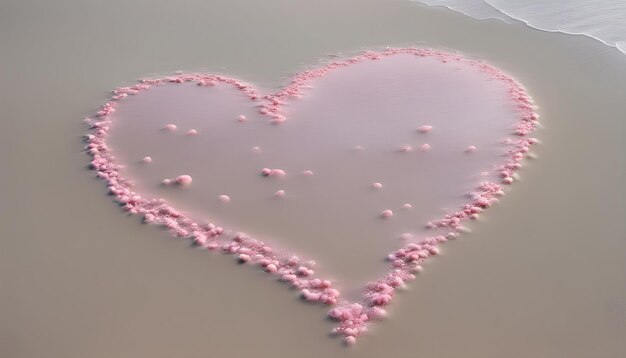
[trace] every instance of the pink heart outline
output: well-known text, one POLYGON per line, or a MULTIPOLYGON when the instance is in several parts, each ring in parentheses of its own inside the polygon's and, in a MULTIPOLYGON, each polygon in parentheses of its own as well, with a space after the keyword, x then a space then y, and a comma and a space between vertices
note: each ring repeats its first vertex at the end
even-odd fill
POLYGON ((261 95, 249 84, 224 76, 198 73, 192 74, 179 74, 170 77, 140 80, 138 84, 115 89, 111 98, 92 116, 84 119, 90 127, 85 139, 87 152, 92 156, 91 167, 97 171, 97 176, 107 182, 108 190, 129 214, 143 215, 145 223, 161 225, 167 228, 173 237, 194 239, 195 244, 210 250, 220 249, 227 254, 236 254, 240 261, 262 266, 266 272, 273 274, 301 291, 302 297, 308 301, 322 303, 333 307, 328 315, 340 323, 332 332, 343 336, 347 344, 355 343, 357 337, 365 333, 369 322, 384 317, 386 313, 383 307, 390 304, 397 288, 402 286, 422 270, 421 264, 428 258, 439 253, 438 245, 456 236, 465 229, 461 224, 476 214, 491 206, 503 193, 500 183, 490 182, 482 183, 469 197, 468 202, 456 212, 451 213, 428 225, 451 230, 444 236, 428 237, 417 243, 411 243, 386 256, 391 263, 391 269, 382 278, 368 283, 360 301, 352 302, 340 298, 340 293, 332 287, 331 282, 313 276, 314 262, 305 262, 294 255, 277 250, 244 234, 237 234, 230 238, 223 238, 224 229, 213 224, 196 222, 167 204, 163 199, 146 198, 132 190, 132 181, 122 176, 118 170, 123 166, 116 162, 106 141, 116 103, 131 95, 135 95, 155 85, 174 83, 196 82, 199 86, 212 86, 219 82, 233 86, 258 103, 259 113, 269 117, 272 123, 280 123, 287 119, 280 108, 287 99, 297 98, 310 81, 323 76, 330 71, 365 61, 374 61, 388 56, 407 54, 423 57, 427 56, 443 62, 462 62, 475 67, 505 85, 509 96, 519 111, 519 119, 513 130, 516 139, 507 138, 505 143, 512 147, 497 168, 504 184, 511 184, 522 160, 537 139, 525 137, 536 128, 538 116, 534 111, 532 101, 520 84, 503 72, 485 63, 464 58, 459 55, 432 49, 406 48, 389 48, 380 52, 367 52, 348 59, 331 62, 316 69, 305 71, 293 76, 288 85, 275 94, 261 95))

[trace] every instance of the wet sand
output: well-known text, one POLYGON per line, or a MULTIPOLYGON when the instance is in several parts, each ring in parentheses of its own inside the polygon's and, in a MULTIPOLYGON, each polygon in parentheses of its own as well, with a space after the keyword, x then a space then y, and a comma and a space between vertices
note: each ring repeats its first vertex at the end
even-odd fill
POLYGON ((3 118, 0 122, 1 193, 0 294, 0 356, 12 357, 245 356, 377 356, 388 354, 397 357, 622 357, 626 346, 626 240, 625 135, 626 58, 617 51, 587 38, 546 33, 495 21, 477 21, 440 9, 432 9, 401 1, 285 2, 188 2, 156 6, 143 3, 5 3, 0 12, 1 73, 0 94, 3 118), (388 45, 446 47, 487 61, 520 79, 539 106, 544 128, 538 132, 543 144, 535 148, 538 158, 521 171, 522 178, 507 197, 477 223, 465 239, 446 245, 445 250, 392 306, 390 320, 373 326, 372 333, 350 351, 326 336, 333 324, 324 319, 325 309, 300 302, 294 293, 257 270, 237 266, 230 257, 191 250, 188 242, 171 240, 164 231, 140 225, 138 219, 126 216, 105 196, 105 188, 86 168, 88 158, 82 151, 83 117, 107 99, 107 90, 150 74, 167 74, 174 70, 227 72, 268 88, 281 88, 288 75, 313 65, 325 54, 383 47, 388 45))

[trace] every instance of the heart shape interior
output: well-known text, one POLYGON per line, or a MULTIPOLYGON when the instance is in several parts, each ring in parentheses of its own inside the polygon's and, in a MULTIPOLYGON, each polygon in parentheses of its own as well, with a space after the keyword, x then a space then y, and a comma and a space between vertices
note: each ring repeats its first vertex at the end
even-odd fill
POLYGON ((142 81, 139 85, 117 89, 114 97, 91 122, 94 132, 88 138, 95 166, 110 184, 110 189, 131 213, 145 214, 148 221, 164 224, 177 236, 194 238, 202 247, 221 248, 284 275, 299 277, 289 281, 316 300, 335 305, 340 299, 328 300, 329 284, 312 281, 313 262, 288 264, 292 251, 317 260, 316 270, 344 292, 349 315, 338 309, 332 315, 344 322, 339 330, 345 337, 357 337, 368 320, 382 312, 374 310, 386 305, 393 295, 393 290, 412 277, 423 260, 438 253, 438 244, 456 236, 465 220, 475 217, 502 195, 501 182, 510 183, 522 157, 536 140, 523 138, 534 128, 537 117, 524 90, 509 77, 490 66, 449 53, 420 49, 392 49, 379 53, 369 53, 296 75, 289 86, 274 95, 261 95, 251 86, 223 76, 194 74, 142 81), (386 253, 395 250, 391 255, 392 271, 381 281, 369 283, 361 309, 347 302, 363 301, 362 283, 380 277, 390 268, 386 253), (164 205, 174 214, 165 221, 159 218, 164 205), (247 247, 241 243, 250 237, 264 242, 247 247), (208 224, 217 221, 225 230, 208 224), (263 168, 280 169, 263 174, 263 168), (360 322, 352 315, 366 316, 360 322), (194 180, 185 184, 186 175, 194 180))

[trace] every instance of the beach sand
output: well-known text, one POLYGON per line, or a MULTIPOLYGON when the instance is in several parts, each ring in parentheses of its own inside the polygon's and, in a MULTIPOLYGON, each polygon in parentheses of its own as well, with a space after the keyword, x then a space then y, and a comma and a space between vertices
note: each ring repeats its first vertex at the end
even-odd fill
POLYGON ((238 357, 250 355, 261 357, 512 357, 622 357, 626 351, 626 256, 626 121, 626 56, 589 38, 538 31, 493 20, 479 21, 439 8, 431 8, 400 0, 292 1, 183 1, 158 5, 150 1, 114 1, 1 2, 0 7, 0 163, 0 356, 11 358, 52 357, 238 357), (487 212, 464 239, 445 245, 445 253, 428 264, 425 270, 391 306, 389 319, 371 326, 371 332, 348 350, 327 334, 334 325, 325 318, 326 308, 302 303, 295 293, 258 270, 236 265, 232 257, 192 250, 188 241, 171 240, 165 231, 139 224, 139 218, 125 216, 105 193, 105 187, 86 167, 89 159, 82 150, 83 118, 105 101, 111 89, 148 75, 168 74, 176 70, 226 72, 269 89, 280 88, 289 75, 314 65, 327 54, 351 54, 387 46, 431 46, 486 60, 520 80, 539 107, 543 127, 537 134, 543 144, 533 147, 538 159, 525 162, 520 181, 496 208, 487 212))

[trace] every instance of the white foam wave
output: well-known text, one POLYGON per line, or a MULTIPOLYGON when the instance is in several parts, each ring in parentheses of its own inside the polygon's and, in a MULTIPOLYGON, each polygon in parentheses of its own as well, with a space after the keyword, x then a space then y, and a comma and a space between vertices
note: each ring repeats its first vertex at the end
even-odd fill
POLYGON ((523 22, 532 27, 540 30, 588 36, 626 53, 626 0, 573 0, 561 1, 539 0, 414 0, 432 6, 443 6, 453 10, 478 19, 498 19, 508 23, 519 21, 523 22))

